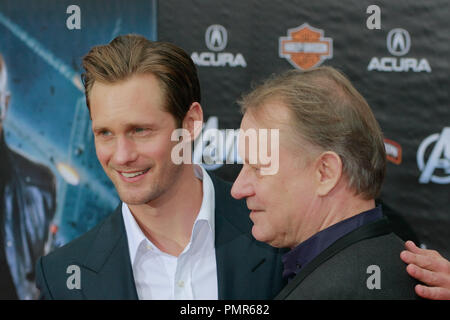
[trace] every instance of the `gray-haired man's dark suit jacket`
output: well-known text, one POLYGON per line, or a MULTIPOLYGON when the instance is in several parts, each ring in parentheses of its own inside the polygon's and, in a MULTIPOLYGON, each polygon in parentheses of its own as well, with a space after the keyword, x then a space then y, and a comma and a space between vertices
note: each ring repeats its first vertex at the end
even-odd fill
POLYGON ((302 269, 277 296, 276 299, 296 300, 313 299, 417 299, 413 288, 417 282, 406 273, 406 266, 400 258, 400 253, 404 248, 404 242, 392 232, 387 220, 384 218, 369 224, 364 225, 341 238, 334 243, 320 254, 302 269))
MULTIPOLYGON (((79 238, 47 255, 39 259, 37 266, 37 284, 41 292, 41 298, 48 299, 138 299, 130 259, 126 233, 121 212, 121 205, 116 211, 97 226, 79 238), (67 281, 73 271, 67 274, 67 268, 72 265, 79 266, 81 278, 80 289, 68 289, 67 281)), ((237 201, 230 196, 231 185, 217 178, 212 176, 215 192, 215 242, 219 299, 272 299, 280 291, 284 284, 282 277, 281 251, 259 242, 254 239, 251 234, 251 222, 249 218, 249 213, 244 201, 237 201)))

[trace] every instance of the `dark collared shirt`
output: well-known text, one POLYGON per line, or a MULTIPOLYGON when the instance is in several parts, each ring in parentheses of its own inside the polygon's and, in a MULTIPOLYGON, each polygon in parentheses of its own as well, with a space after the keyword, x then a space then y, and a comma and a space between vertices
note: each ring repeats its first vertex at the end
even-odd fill
POLYGON ((339 222, 317 233, 300 244, 284 255, 282 259, 284 266, 283 277, 291 280, 295 275, 299 273, 302 268, 316 257, 323 251, 340 238, 363 225, 373 222, 383 217, 381 206, 377 206, 377 207, 354 216, 345 220, 339 222))

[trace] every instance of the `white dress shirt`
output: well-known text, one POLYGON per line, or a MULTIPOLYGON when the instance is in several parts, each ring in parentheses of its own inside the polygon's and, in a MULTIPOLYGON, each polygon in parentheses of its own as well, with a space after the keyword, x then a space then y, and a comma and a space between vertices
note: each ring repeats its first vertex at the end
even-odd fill
POLYGON ((122 203, 122 211, 128 242, 131 262, 138 296, 141 300, 151 299, 190 300, 194 299, 213 300, 218 300, 217 272, 214 239, 214 213, 215 208, 214 187, 211 179, 203 167, 196 165, 194 167, 196 176, 203 181, 203 197, 201 207, 192 230, 190 241, 178 257, 173 256, 161 251, 150 241, 146 237, 138 225, 127 204, 122 203))

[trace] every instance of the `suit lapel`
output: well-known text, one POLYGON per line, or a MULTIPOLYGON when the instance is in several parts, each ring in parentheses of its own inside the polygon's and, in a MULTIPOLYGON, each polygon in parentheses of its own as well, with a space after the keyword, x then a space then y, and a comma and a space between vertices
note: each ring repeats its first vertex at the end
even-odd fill
POLYGON ((216 242, 215 244, 218 282, 218 296, 220 300, 225 299, 236 299, 234 298, 245 294, 248 289, 246 285, 245 285, 249 270, 242 270, 240 262, 243 262, 246 257, 241 257, 240 255, 243 251, 243 244, 247 242, 244 235, 238 231, 235 227, 223 218, 223 216, 216 216, 216 242))
POLYGON ((82 285, 82 293, 86 299, 138 299, 131 265, 127 239, 121 211, 121 204, 115 212, 105 220, 99 231, 88 252, 82 265, 81 277, 82 285))
POLYGON ((362 240, 390 233, 392 230, 389 226, 388 220, 385 218, 381 219, 363 226, 347 234, 335 242, 321 253, 302 269, 283 289, 275 298, 275 300, 279 300, 286 299, 292 291, 296 289, 302 281, 318 267, 336 254, 351 245, 362 240))

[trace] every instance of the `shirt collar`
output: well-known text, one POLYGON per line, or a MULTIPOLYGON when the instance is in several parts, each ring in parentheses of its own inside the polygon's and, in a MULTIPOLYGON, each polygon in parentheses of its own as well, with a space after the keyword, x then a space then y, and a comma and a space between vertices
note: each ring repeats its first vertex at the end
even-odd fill
POLYGON ((212 235, 212 239, 215 239, 215 207, 214 186, 210 177, 207 172, 202 166, 198 165, 194 165, 194 170, 196 177, 203 181, 202 187, 203 189, 203 197, 201 207, 195 223, 200 220, 207 221, 212 235))
MULTIPOLYGON (((194 173, 197 178, 203 181, 202 185, 203 195, 201 206, 193 227, 193 233, 198 221, 206 221, 210 229, 213 241, 215 238, 215 224, 214 220, 215 216, 215 207, 214 186, 210 177, 205 169, 199 165, 194 165, 194 173)), ((146 237, 137 223, 127 204, 123 202, 122 205, 122 213, 126 231, 131 259, 133 264, 136 257, 136 254, 140 244, 144 241, 149 241, 146 237)), ((192 242, 192 235, 191 240, 192 242)))
POLYGON ((127 204, 122 201, 122 213, 126 231, 128 242, 130 255, 132 263, 134 262, 138 248, 141 243, 147 239, 138 225, 127 204))
POLYGON ((304 266, 310 262, 329 246, 348 233, 364 225, 379 219, 383 217, 381 206, 377 206, 377 207, 361 213, 337 223, 317 233, 300 244, 284 255, 282 259, 284 266, 283 277, 287 278, 291 278, 297 274, 304 266))

